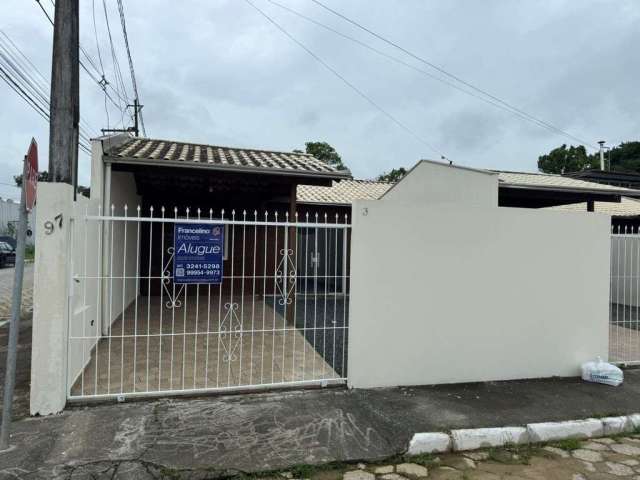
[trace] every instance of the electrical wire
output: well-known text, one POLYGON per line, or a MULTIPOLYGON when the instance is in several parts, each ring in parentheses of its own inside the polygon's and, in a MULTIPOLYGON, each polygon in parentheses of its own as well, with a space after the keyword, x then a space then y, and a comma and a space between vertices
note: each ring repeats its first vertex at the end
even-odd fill
POLYGON ((290 33, 265 12, 257 6, 250 0, 244 0, 286 36, 297 45, 351 89, 403 130, 424 145, 439 155, 443 159, 448 158, 443 152, 427 141, 407 126, 386 110, 369 96, 361 90, 354 84, 347 79, 334 68, 326 62, 290 33))
MULTIPOLYGON (((122 0, 117 0, 123 34, 127 55, 131 78, 132 85, 137 103, 140 104, 140 102, 135 73, 126 27, 126 22, 123 4, 122 0)), ((143 134, 146 138, 146 131, 141 107, 138 112, 133 113, 139 116, 143 134)))
MULTIPOLYGON (((20 96, 32 109, 48 122, 50 119, 48 111, 48 102, 44 105, 30 93, 23 83, 9 72, 5 67, 7 66, 0 64, 0 76, 10 88, 20 96)), ((79 137, 83 141, 79 141, 79 148, 80 148, 87 153, 90 154, 90 148, 83 142, 87 142, 88 140, 85 135, 79 133, 79 137)))
POLYGON ((116 79, 116 90, 120 90, 121 88, 125 98, 127 99, 124 104, 121 113, 122 123, 124 123, 124 116, 129 103, 128 99, 129 97, 126 91, 121 72, 114 45, 110 26, 109 17, 107 9, 106 0, 102 0, 105 20, 107 29, 113 68, 116 79))
POLYGON ((395 56, 389 54, 366 43, 356 38, 339 31, 304 14, 274 0, 266 0, 270 3, 306 21, 337 35, 381 56, 396 63, 404 66, 466 94, 495 107, 499 109, 512 114, 526 121, 531 121, 529 118, 519 113, 508 108, 503 105, 488 98, 478 95, 472 91, 468 90, 453 82, 433 74, 428 71, 418 67, 395 56))
POLYGON ((595 150, 599 149, 594 145, 550 123, 536 117, 500 98, 451 73, 385 37, 366 27, 354 20, 322 3, 320 0, 310 0, 317 5, 361 30, 369 34, 420 62, 448 77, 485 96, 501 104, 514 112, 516 112, 542 127, 551 130, 560 135, 570 138, 595 150))
MULTIPOLYGON (((49 88, 47 80, 42 73, 36 66, 4 31, 0 29, 0 58, 4 63, 5 67, 12 71, 20 77, 20 82, 25 89, 38 99, 41 105, 48 109, 49 107, 49 88)), ((82 134, 87 142, 91 135, 88 131, 98 131, 91 126, 87 127, 85 119, 81 116, 79 126, 80 134, 82 134)))
MULTIPOLYGON (((79 59, 80 66, 91 79, 102 89, 109 100, 114 106, 120 110, 122 109, 122 105, 117 103, 106 90, 108 88, 122 101, 126 104, 129 101, 125 98, 122 98, 119 91, 114 88, 104 75, 99 78, 92 72, 88 68, 83 61, 79 59)), ((79 44, 80 51, 85 57, 91 66, 95 69, 97 74, 100 75, 100 72, 94 62, 83 47, 79 44)), ((41 3, 41 0, 35 0, 38 5, 49 22, 53 27, 54 22, 50 15, 41 3)), ((55 6, 53 0, 50 2, 55 6)))

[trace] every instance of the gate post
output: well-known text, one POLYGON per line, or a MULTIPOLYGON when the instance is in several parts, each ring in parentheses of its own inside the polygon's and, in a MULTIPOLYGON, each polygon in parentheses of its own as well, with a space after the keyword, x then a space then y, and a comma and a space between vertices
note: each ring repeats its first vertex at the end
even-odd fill
POLYGON ((69 243, 71 238, 70 223, 73 210, 73 186, 62 183, 38 183, 38 205, 36 211, 36 249, 34 275, 32 348, 30 410, 31 415, 46 415, 60 412, 64 409, 67 395, 67 366, 70 258, 69 243))

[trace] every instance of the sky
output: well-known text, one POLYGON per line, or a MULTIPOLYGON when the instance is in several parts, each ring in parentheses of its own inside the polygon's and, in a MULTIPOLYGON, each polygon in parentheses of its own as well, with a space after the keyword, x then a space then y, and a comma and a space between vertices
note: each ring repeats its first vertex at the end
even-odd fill
MULTIPOLYGON (((268 0, 250 0, 371 101, 366 100, 276 27, 245 0, 123 1, 127 27, 147 134, 151 138, 287 151, 303 148, 306 141, 326 141, 335 147, 356 178, 371 178, 398 166, 410 167, 422 158, 439 159, 441 155, 461 166, 535 172, 538 156, 561 144, 577 142, 497 108, 418 71, 392 61, 286 11, 268 0)), ((603 139, 612 145, 640 138, 640 53, 640 3, 636 0, 482 0, 348 0, 322 0, 325 4, 455 76, 591 144, 603 139)), ((18 198, 18 190, 10 186, 33 136, 39 144, 41 170, 48 164, 48 124, 24 103, 6 84, 0 81, 0 197, 18 198)), ((80 43, 115 88, 114 55, 119 64, 128 98, 133 97, 116 0, 80 0, 80 43), (112 56, 105 20, 105 5, 115 49, 112 56)), ((1 0, 0 27, 48 79, 51 71, 52 27, 34 0, 1 0)), ((444 75, 348 23, 309 0, 277 0, 281 4, 435 76, 444 75)), ((124 116, 112 105, 106 107, 102 89, 81 70, 81 117, 91 134, 98 137, 101 128, 121 126, 124 116)), ((90 158, 80 154, 80 183, 89 184, 90 158)), ((42 5, 52 13, 52 0, 41 0, 42 5)))

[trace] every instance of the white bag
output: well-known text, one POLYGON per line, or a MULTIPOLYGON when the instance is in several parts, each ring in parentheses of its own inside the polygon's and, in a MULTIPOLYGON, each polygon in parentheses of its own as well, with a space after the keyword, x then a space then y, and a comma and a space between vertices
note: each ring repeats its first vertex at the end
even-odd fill
POLYGON ((614 365, 603 361, 598 357, 596 361, 587 362, 582 365, 582 379, 585 381, 606 384, 606 385, 617 386, 621 384, 624 378, 622 370, 614 365))

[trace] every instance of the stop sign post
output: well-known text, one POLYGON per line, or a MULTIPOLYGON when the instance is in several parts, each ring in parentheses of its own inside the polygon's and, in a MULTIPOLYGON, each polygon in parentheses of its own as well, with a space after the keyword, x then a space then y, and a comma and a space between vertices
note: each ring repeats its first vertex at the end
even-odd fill
POLYGON ((2 423, 0 429, 0 451, 10 448, 9 439, 12 411, 17 357, 17 349, 21 308, 22 288, 24 267, 25 247, 27 231, 27 215, 35 206, 38 171, 38 153, 36 140, 32 139, 26 156, 24 157, 23 176, 19 214, 13 290, 12 306, 9 337, 6 362, 4 392, 2 414, 2 423))

